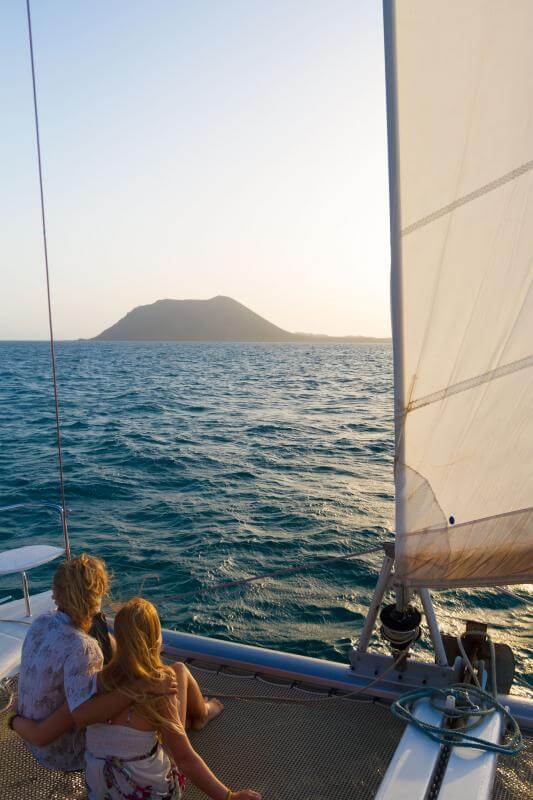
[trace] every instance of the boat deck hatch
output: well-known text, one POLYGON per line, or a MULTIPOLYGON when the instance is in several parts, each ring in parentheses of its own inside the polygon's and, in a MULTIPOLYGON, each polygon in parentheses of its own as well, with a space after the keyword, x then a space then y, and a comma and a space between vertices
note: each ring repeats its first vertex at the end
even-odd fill
MULTIPOLYGON (((263 676, 189 664, 204 692, 221 697, 225 705, 225 713, 200 732, 191 734, 194 745, 202 756, 225 783, 235 788, 252 787, 262 792, 265 800, 368 800, 374 797, 403 731, 403 724, 392 716, 387 706, 371 700, 329 699, 322 702, 313 702, 328 695, 313 688, 273 681, 263 676), (255 700, 231 699, 236 696, 255 700)), ((39 766, 16 735, 7 728, 4 719, 0 719, 0 796, 5 800, 77 800, 86 797, 82 773, 51 772, 39 766)), ((522 800, 527 796, 533 781, 533 740, 529 739, 527 751, 516 759, 500 759, 494 796, 495 800, 522 800)), ((205 796, 190 784, 184 800, 204 800, 205 796)))

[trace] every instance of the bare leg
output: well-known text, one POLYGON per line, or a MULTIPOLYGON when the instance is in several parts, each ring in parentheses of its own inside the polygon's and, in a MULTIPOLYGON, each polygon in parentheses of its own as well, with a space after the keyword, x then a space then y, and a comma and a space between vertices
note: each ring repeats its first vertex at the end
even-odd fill
POLYGON ((177 677, 180 720, 185 727, 191 727, 195 730, 200 730, 212 719, 220 714, 223 709, 222 703, 216 699, 206 700, 203 696, 197 682, 186 666, 179 661, 172 665, 177 677))

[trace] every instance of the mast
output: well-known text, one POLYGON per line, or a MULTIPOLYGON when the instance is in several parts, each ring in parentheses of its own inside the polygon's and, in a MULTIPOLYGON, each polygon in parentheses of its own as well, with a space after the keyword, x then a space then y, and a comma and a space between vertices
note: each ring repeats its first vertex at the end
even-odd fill
POLYGON ((403 432, 404 410, 404 370, 402 257, 400 241, 401 221, 401 210, 399 174, 399 138, 397 84, 397 65, 395 15, 395 0, 383 0, 386 95, 388 153, 390 239, 391 261, 390 295, 393 350, 395 452, 394 467, 395 489, 395 531, 402 534, 405 530, 405 503, 403 491, 404 483, 404 441, 403 432))
MULTIPOLYGON (((405 531, 405 507, 403 491, 404 477, 403 398, 404 376, 402 278, 402 256, 400 242, 401 220, 401 209, 399 187, 399 162, 397 96, 397 72, 394 0, 383 0, 384 45, 385 65, 389 190, 389 208, 391 265, 390 294, 393 349, 395 451, 394 466, 395 494, 395 532, 405 531)), ((391 545, 385 547, 385 556, 370 606, 357 643, 357 654, 364 653, 367 649, 384 595, 388 588, 394 563, 394 549, 391 545)), ((397 604, 401 609, 406 603, 406 591, 399 587, 397 591, 397 604)))

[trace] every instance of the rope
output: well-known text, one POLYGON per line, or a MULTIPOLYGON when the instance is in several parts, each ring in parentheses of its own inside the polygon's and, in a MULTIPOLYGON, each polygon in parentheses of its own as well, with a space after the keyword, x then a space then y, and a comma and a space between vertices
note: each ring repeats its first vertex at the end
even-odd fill
MULTIPOLYGON (((189 598, 206 591, 213 591, 245 585, 252 582, 264 580, 269 578, 313 568, 324 563, 346 559, 350 559, 382 551, 383 545, 336 556, 311 561, 290 567, 254 576, 240 580, 225 582, 202 588, 200 590, 158 598, 161 603, 168 600, 189 598)), ((277 698, 272 701, 268 698, 256 697, 247 698, 243 696, 225 695, 220 695, 215 692, 206 691, 206 693, 229 699, 247 699, 268 702, 297 702, 286 698, 277 698)), ((471 667, 471 673, 474 681, 478 680, 462 646, 462 642, 458 636, 459 648, 463 650, 465 662, 471 667)), ((533 692, 533 686, 526 680, 515 674, 514 679, 533 692)), ((502 587, 497 587, 519 600, 526 602, 525 598, 519 596, 502 587)), ((493 651, 494 645, 489 638, 492 656, 492 667, 495 668, 495 659, 493 651)), ((457 621, 457 615, 447 615, 439 609, 439 613, 457 621)), ((352 696, 347 694, 335 696, 331 699, 338 699, 352 696)), ((140 593, 142 594, 144 583, 149 576, 145 576, 142 582, 140 593)), ((364 688, 364 692, 373 685, 372 683, 364 688)), ((495 677, 493 673, 493 685, 496 685, 495 677)), ((376 680, 377 682, 382 679, 383 675, 376 680)))
POLYGON ((513 591, 509 590, 507 587, 501 586, 497 586, 499 587, 495 587, 497 591, 500 591, 517 600, 524 603, 529 603, 530 602, 529 598, 526 598, 513 591))
POLYGON ((297 572, 313 568, 318 565, 344 560, 347 560, 374 553, 381 552, 383 548, 383 544, 365 549, 348 553, 305 562, 289 567, 238 580, 224 582, 204 587, 198 590, 174 595, 169 595, 158 599, 161 601, 183 599, 191 597, 203 591, 213 591, 241 586, 270 578, 297 572))
POLYGON ((410 692, 393 702, 391 709, 396 716, 409 724, 413 725, 439 744, 449 747, 458 746, 475 749, 506 755, 516 755, 524 749, 525 744, 518 724, 507 708, 497 701, 496 661, 494 645, 491 639, 487 637, 491 655, 491 684, 492 694, 482 689, 472 664, 464 648, 461 637, 457 637, 457 643, 466 668, 474 681, 474 685, 455 684, 443 689, 431 687, 410 692), (510 738, 506 744, 497 744, 467 733, 480 725, 487 717, 498 711, 507 723, 510 738), (433 708, 443 715, 447 727, 424 722, 414 715, 414 706, 420 699, 427 699, 433 708), (455 724, 461 727, 450 727, 455 724))
POLYGON ((205 690, 206 695, 215 697, 218 699, 235 700, 247 702, 284 703, 302 705, 315 705, 320 703, 350 699, 366 693, 370 689, 381 681, 399 665, 400 661, 406 658, 407 653, 404 651, 398 655, 387 669, 377 677, 364 686, 350 692, 337 695, 331 694, 324 697, 314 698, 292 698, 281 696, 245 695, 227 694, 223 694, 213 691, 205 690))
POLYGON ((520 676, 515 675, 513 680, 515 680, 522 685, 527 688, 532 692, 533 692, 533 686, 527 679, 523 678, 520 676))
POLYGON ((437 743, 451 747, 456 746, 479 749, 504 755, 515 755, 522 751, 525 746, 522 735, 516 721, 509 711, 490 694, 477 686, 465 686, 465 684, 454 684, 444 689, 427 688, 407 693, 392 703, 391 709, 395 716, 416 727, 437 743), (476 728, 487 716, 499 711, 507 722, 510 730, 510 739, 507 744, 500 745, 472 735, 465 732, 476 728), (463 722, 462 728, 458 729, 442 727, 424 722, 416 717, 413 712, 414 704, 422 699, 428 699, 431 705, 442 713, 447 722, 463 722), (448 697, 453 697, 453 705, 449 702, 448 697))
MULTIPOLYGON (((481 688, 479 681, 472 664, 464 648, 462 640, 459 635, 456 639, 457 644, 462 657, 466 667, 471 676, 475 686, 478 688, 481 688)), ((493 656, 493 650, 491 650, 491 656, 493 656)))
POLYGON ((55 408, 56 434, 62 511, 61 516, 65 547, 66 559, 70 559, 70 549, 67 520, 61 440, 58 390, 56 368, 55 344, 53 328, 49 268, 43 182, 41 152, 35 71, 31 18, 30 0, 26 0, 32 80, 38 168, 40 193, 41 217, 45 266, 51 358, 55 408))
POLYGON ((0 695, 6 696, 6 701, 0 709, 0 715, 2 715, 12 707, 15 701, 15 694, 16 678, 11 677, 0 680, 0 695))

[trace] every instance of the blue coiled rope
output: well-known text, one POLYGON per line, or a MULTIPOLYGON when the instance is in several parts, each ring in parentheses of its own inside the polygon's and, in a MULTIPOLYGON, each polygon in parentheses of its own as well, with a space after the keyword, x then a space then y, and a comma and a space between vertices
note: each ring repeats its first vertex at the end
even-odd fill
POLYGON ((430 687, 407 693, 392 703, 391 710, 396 716, 419 729, 437 743, 449 746, 457 746, 479 749, 504 755, 515 755, 524 749, 525 745, 517 722, 507 709, 497 701, 495 697, 478 686, 462 684, 454 684, 444 689, 430 687), (507 724, 510 739, 504 744, 496 744, 466 733, 474 729, 489 715, 500 712, 507 724), (416 702, 426 698, 434 708, 444 715, 445 720, 454 721, 461 720, 465 723, 459 728, 441 727, 424 722, 416 717, 413 712, 413 707, 416 702), (454 707, 448 699, 451 695, 454 699, 454 707))

